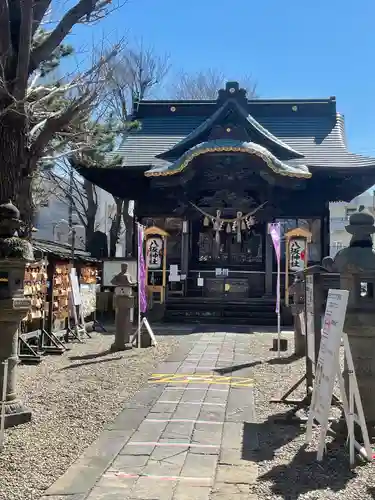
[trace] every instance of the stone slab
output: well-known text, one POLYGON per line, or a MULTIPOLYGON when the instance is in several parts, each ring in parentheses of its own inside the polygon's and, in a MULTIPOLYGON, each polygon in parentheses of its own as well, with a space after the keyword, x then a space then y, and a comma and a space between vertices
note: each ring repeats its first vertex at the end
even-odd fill
POLYGON ((223 422, 225 418, 225 407, 212 407, 206 406, 201 408, 198 419, 201 420, 206 421, 210 421, 223 422))
MULTIPOLYGON (((126 496, 123 488, 107 487, 95 487, 89 495, 88 497, 85 497, 85 500, 130 500, 131 497, 126 494, 126 496)), ((61 499, 64 500, 70 500, 69 496, 61 499)))
POLYGON ((116 471, 123 472, 129 474, 141 474, 149 460, 149 455, 118 455, 112 463, 108 470, 109 471, 116 471))
POLYGON ((180 363, 184 361, 191 351, 191 345, 189 344, 185 344, 187 345, 182 345, 177 348, 175 352, 170 355, 167 360, 167 363, 176 362, 180 362, 180 363))
POLYGON ((175 419, 197 419, 200 413, 201 409, 202 408, 198 405, 184 405, 182 406, 178 406, 177 409, 173 415, 174 420, 175 419))
MULTIPOLYGON (((129 498, 132 490, 137 481, 138 477, 126 477, 116 476, 109 472, 102 476, 93 489, 92 493, 98 494, 105 491, 122 492, 122 498, 129 498)), ((102 497, 106 500, 106 496, 102 497)), ((89 495, 89 499, 92 500, 92 499, 89 495)))
POLYGON ((64 495, 69 499, 69 495, 87 495, 108 467, 112 461, 105 457, 101 458, 98 457, 94 458, 81 458, 72 465, 45 493, 48 498, 55 496, 64 495))
POLYGON ((235 484, 228 484, 222 483, 220 484, 216 484, 212 491, 211 495, 210 500, 256 500, 256 497, 251 496, 249 485, 235 484))
POLYGON ((203 402, 206 396, 206 390, 204 389, 195 389, 193 390, 185 391, 182 396, 181 398, 181 402, 203 402))
POLYGON ((130 409, 134 408, 137 409, 140 407, 144 407, 148 408, 152 407, 155 403, 160 397, 164 389, 163 385, 154 386, 146 387, 142 389, 128 402, 124 405, 124 409, 130 409))
POLYGON ((253 485, 256 481, 258 474, 258 465, 252 462, 248 462, 248 466, 218 465, 216 479, 216 483, 239 484, 244 484, 253 485))
POLYGON ((150 457, 150 461, 163 461, 167 462, 172 463, 184 464, 188 451, 188 448, 182 449, 177 449, 174 447, 156 447, 153 451, 150 457))
POLYGON ((194 430, 192 437, 192 443, 203 444, 210 444, 220 446, 222 437, 222 431, 220 426, 206 425, 206 429, 202 430, 194 430))
POLYGON ((178 361, 176 362, 165 362, 161 364, 157 367, 157 372, 155 373, 162 374, 172 374, 176 373, 179 368, 181 364, 182 363, 178 361))
POLYGON ((147 442, 154 441, 158 441, 167 426, 167 422, 148 422, 146 421, 141 424, 136 432, 132 436, 132 441, 147 442))
POLYGON ((226 413, 226 421, 245 422, 255 422, 255 415, 254 400, 251 393, 251 389, 243 388, 241 391, 231 390, 229 394, 226 413))
POLYGON ((68 495, 88 493, 92 489, 96 482, 109 466, 131 436, 131 432, 113 431, 105 430, 95 442, 89 446, 82 456, 54 483, 50 487, 46 492, 47 495, 68 495))
POLYGON ((162 435, 162 439, 180 439, 183 441, 190 441, 194 428, 194 422, 175 422, 171 421, 166 427, 162 435))
POLYGON ((151 408, 150 413, 155 414, 168 414, 172 415, 176 410, 178 403, 178 401, 175 402, 165 403, 158 402, 151 408))
POLYGON ((207 487, 195 485, 181 483, 177 485, 173 498, 173 500, 210 500, 211 487, 207 487))
POLYGON ((223 431, 222 448, 242 449, 243 439, 243 423, 231 422, 225 422, 223 427, 223 431))
POLYGON ((176 487, 177 483, 176 481, 162 481, 155 479, 143 477, 140 477, 137 481, 131 492, 131 499, 150 500, 172 500, 175 487, 176 487))
POLYGON ((127 444, 121 449, 119 453, 122 455, 151 455, 155 447, 154 445, 131 445, 127 444))
POLYGON ((181 474, 182 477, 203 478, 208 478, 213 480, 217 464, 218 457, 214 455, 198 455, 188 452, 185 463, 182 469, 181 474))
POLYGON ((183 467, 184 462, 180 459, 181 460, 174 460, 171 456, 169 460, 154 460, 150 459, 147 465, 144 469, 143 474, 152 476, 173 477, 179 476, 180 473, 183 467))
POLYGON ((246 452, 246 457, 243 456, 243 452, 241 448, 235 449, 224 449, 222 448, 220 452, 219 463, 221 465, 226 465, 247 466, 250 461, 255 461, 257 457, 256 455, 256 451, 252 451, 246 452))
POLYGON ((149 408, 140 408, 136 409, 125 409, 120 412, 114 420, 105 426, 105 429, 112 430, 119 430, 134 431, 137 429, 149 412, 149 408))
POLYGON ((75 494, 71 495, 60 495, 54 496, 56 495, 50 496, 44 496, 39 499, 42 500, 86 500, 86 494, 75 494))

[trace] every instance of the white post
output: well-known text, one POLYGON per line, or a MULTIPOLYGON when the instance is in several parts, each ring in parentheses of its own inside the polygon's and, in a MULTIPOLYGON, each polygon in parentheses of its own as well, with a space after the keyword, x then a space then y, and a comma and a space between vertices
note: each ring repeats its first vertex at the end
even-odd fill
POLYGON ((8 360, 6 360, 1 363, 3 367, 3 383, 2 392, 1 407, 0 430, 0 450, 2 450, 4 445, 5 429, 5 416, 6 394, 7 389, 8 369, 8 360))
POLYGON ((354 402, 353 379, 353 371, 349 370, 348 374, 349 382, 349 406, 348 423, 347 421, 348 428, 349 450, 350 466, 353 466, 355 462, 355 450, 354 419, 354 402))

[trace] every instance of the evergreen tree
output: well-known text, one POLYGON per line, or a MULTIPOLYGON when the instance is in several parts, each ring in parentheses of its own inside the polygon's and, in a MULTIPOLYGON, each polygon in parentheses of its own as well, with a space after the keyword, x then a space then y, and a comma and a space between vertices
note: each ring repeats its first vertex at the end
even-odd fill
POLYGON ((34 0, 17 2, 0 2, 0 204, 11 199, 17 203, 26 222, 30 222, 31 193, 33 177, 42 158, 54 155, 58 141, 60 151, 67 148, 72 141, 71 135, 83 117, 87 117, 105 81, 103 73, 107 62, 117 50, 105 55, 89 70, 83 74, 74 76, 68 81, 48 82, 48 76, 59 64, 62 58, 72 54, 72 47, 63 44, 65 39, 77 23, 88 23, 99 20, 112 9, 111 0, 76 0, 75 4, 63 14, 51 30, 47 31, 42 28, 42 21, 49 12, 52 0, 34 0), (41 78, 47 83, 39 84, 41 78))

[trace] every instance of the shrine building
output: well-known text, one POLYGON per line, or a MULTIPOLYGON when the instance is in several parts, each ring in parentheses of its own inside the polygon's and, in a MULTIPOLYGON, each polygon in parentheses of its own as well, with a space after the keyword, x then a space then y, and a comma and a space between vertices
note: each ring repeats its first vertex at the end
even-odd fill
MULTIPOLYGON (((115 196, 135 201, 135 219, 147 227, 155 226, 166 231, 166 262, 167 276, 163 314, 165 319, 254 324, 275 324, 276 260, 267 225, 272 222, 281 222, 282 234, 294 228, 307 229, 311 234, 307 258, 308 265, 320 263, 323 257, 329 255, 329 201, 349 201, 375 183, 375 159, 351 153, 346 144, 344 117, 337 112, 335 97, 320 99, 249 99, 237 82, 228 82, 215 100, 190 101, 146 100, 135 103, 132 118, 140 123, 140 129, 129 134, 116 153, 121 156, 121 164, 112 168, 78 168, 83 176, 115 196)), ((151 268, 157 265, 149 261, 149 280, 156 285, 161 283, 160 270, 151 268)), ((281 241, 281 285, 285 284, 285 240, 281 241)))

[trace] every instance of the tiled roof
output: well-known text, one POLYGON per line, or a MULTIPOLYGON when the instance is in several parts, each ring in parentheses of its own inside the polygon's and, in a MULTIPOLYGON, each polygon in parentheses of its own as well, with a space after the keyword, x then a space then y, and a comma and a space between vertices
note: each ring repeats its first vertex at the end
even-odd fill
POLYGON ((193 129, 187 137, 181 141, 173 148, 166 153, 164 153, 159 157, 168 161, 177 159, 191 147, 205 141, 204 134, 208 132, 217 124, 222 123, 228 113, 234 111, 238 120, 243 120, 246 128, 250 131, 251 135, 259 138, 263 145, 267 144, 268 148, 276 149, 278 158, 282 154, 284 160, 304 157, 297 151, 296 151, 287 144, 274 135, 266 128, 261 125, 256 119, 251 116, 245 106, 242 106, 235 98, 230 98, 225 101, 218 109, 197 127, 193 129))
MULTIPOLYGON (((39 252, 43 254, 52 255, 63 260, 71 260, 71 245, 45 240, 34 239, 31 241, 34 251, 39 252)), ((79 260, 85 262, 97 262, 97 259, 91 257, 91 254, 83 250, 75 249, 74 255, 76 260, 79 260)))
POLYGON ((230 139, 217 139, 201 143, 189 149, 179 158, 174 162, 167 166, 161 167, 154 167, 144 173, 148 177, 173 175, 183 171, 196 157, 209 152, 239 152, 257 156, 262 159, 269 169, 279 175, 298 178, 310 178, 311 174, 306 166, 302 165, 293 166, 280 160, 264 147, 258 144, 251 142, 247 142, 230 139))
MULTIPOLYGON (((342 115, 319 114, 297 113, 284 116, 273 116, 269 113, 260 113, 257 117, 256 108, 251 115, 272 134, 295 150, 303 154, 304 158, 300 160, 290 160, 290 165, 304 164, 310 167, 322 167, 337 168, 369 166, 375 166, 375 159, 348 152, 346 144, 344 121, 342 115)), ((130 135, 121 145, 116 154, 120 154, 123 158, 122 166, 156 166, 160 167, 168 164, 168 162, 154 157, 173 147, 207 119, 207 116, 201 116, 178 115, 146 116, 139 118, 142 125, 140 130, 130 135)))

